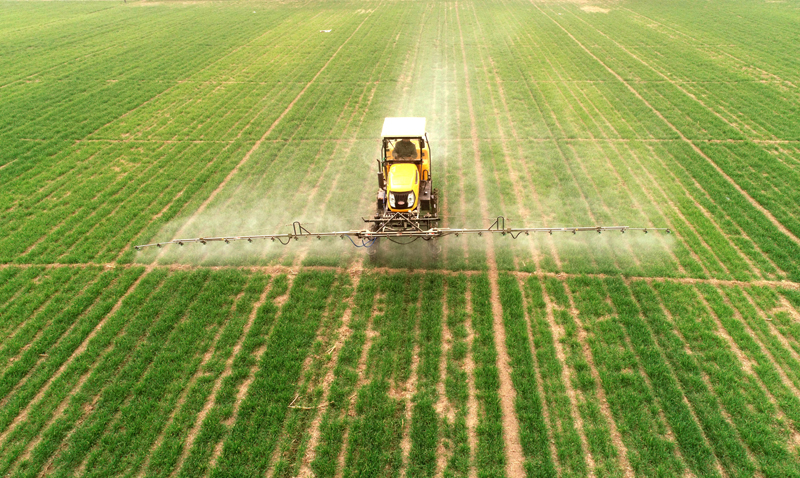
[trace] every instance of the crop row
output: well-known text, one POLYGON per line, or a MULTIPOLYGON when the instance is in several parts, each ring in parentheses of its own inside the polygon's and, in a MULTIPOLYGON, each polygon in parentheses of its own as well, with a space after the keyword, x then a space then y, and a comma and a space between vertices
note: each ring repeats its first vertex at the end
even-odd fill
MULTIPOLYGON (((306 138, 373 138, 385 114, 417 114, 430 116, 431 135, 442 139, 435 144, 446 204, 461 215, 446 219, 453 227, 485 221, 476 211, 492 209, 489 215, 522 216, 526 224, 623 221, 635 224, 672 225, 680 235, 675 245, 659 240, 645 248, 627 238, 533 242, 544 253, 539 267, 579 272, 624 270, 633 275, 679 275, 745 278, 774 275, 776 263, 785 264, 778 248, 742 237, 750 232, 720 206, 711 220, 691 202, 703 199, 703 192, 688 194, 668 185, 668 170, 652 178, 661 184, 617 189, 618 182, 646 181, 647 174, 637 163, 652 153, 642 146, 611 142, 595 145, 576 142, 526 143, 516 138, 569 138, 576 127, 584 138, 674 137, 656 132, 665 125, 651 113, 624 110, 640 104, 625 88, 590 60, 542 13, 527 11, 543 28, 534 34, 490 29, 472 6, 455 11, 428 6, 406 13, 423 21, 393 43, 373 24, 391 13, 375 12, 371 18, 336 9, 317 20, 346 22, 329 36, 295 30, 281 37, 275 48, 256 48, 290 27, 283 17, 272 18, 278 27, 266 36, 255 37, 195 68, 188 81, 174 86, 97 137, 117 137, 130 128, 159 139, 214 137, 240 132, 252 118, 251 131, 265 131, 316 72, 321 72, 281 121, 270 136, 293 141, 263 144, 213 204, 213 209, 186 234, 270 232, 295 219, 320 223, 320 229, 349 227, 372 206, 371 190, 345 187, 352 182, 371 184, 375 149, 369 142, 290 144, 306 138), (538 71, 519 62, 512 44, 561 45, 561 49, 528 48, 553 74, 540 80, 528 74, 538 71), (475 178, 472 146, 468 140, 450 144, 448 131, 463 139, 471 135, 467 98, 473 102, 480 137, 478 154, 485 177, 475 178), (662 184, 683 199, 674 206, 652 206, 662 184), (288 44, 314 50, 316 57, 285 62, 288 44), (278 74, 291 77, 282 83, 240 75, 272 74, 271 64, 281 65, 278 74), (484 181, 489 205, 480 204, 474 193, 478 181, 484 181), (398 45, 414 53, 401 61, 392 55, 398 45), (469 59, 469 91, 462 70, 464 55, 469 59), (429 102, 448 115, 428 115, 429 102), (249 105, 260 96, 272 104, 249 105), (271 92, 287 87, 286 93, 273 98, 271 92), (325 63, 342 44, 342 49, 330 64, 325 63), (647 126, 633 126, 649 115, 647 126), (245 210, 259 210, 255 221, 245 210), (214 215, 224 217, 217 228, 214 215), (415 73, 404 77, 404 67, 415 73)), ((94 169, 74 169, 74 164, 91 157, 97 167, 121 153, 114 147, 80 146, 56 160, 57 167, 43 166, 26 173, 29 161, 14 161, 1 171, 15 178, 5 206, 13 232, 33 218, 24 236, 6 240, 9 260, 28 250, 26 261, 113 261, 130 242, 165 237, 181 229, 174 218, 187 216, 227 173, 221 170, 196 177, 201 148, 214 158, 223 148, 231 166, 251 148, 250 144, 181 146, 145 144, 142 158, 171 164, 177 173, 147 171, 162 177, 141 188, 117 189, 129 176, 109 184, 114 175, 94 169), (96 202, 76 212, 73 191, 78 171, 83 178, 94 173, 100 182, 84 185, 96 202), (30 211, 19 206, 47 196, 49 200, 30 211), (47 187, 30 196, 30 186, 53 177, 47 187), (56 238, 42 241, 47 232, 56 238), (116 203, 128 197, 128 205, 116 203)), ((481 269, 481 239, 446 245, 446 267, 481 269)), ((497 255, 502 269, 533 269, 533 252, 525 242, 497 255)), ((37 157, 55 145, 16 143, 17 154, 37 157)), ((491 15, 517 25, 516 8, 492 6, 491 15)), ((275 251, 261 254, 257 261, 292 261, 275 251)), ((345 251, 338 245, 321 263, 340 263, 332 256, 345 251)), ((234 257, 200 254, 211 263, 234 257)), ((676 161, 660 149, 658 155, 671 167, 676 161)), ((126 262, 136 257, 129 251, 122 256, 126 262)))
MULTIPOLYGON (((334 362, 330 353, 350 302, 329 297, 347 298, 350 282, 330 272, 304 272, 295 278, 286 303, 279 311, 272 301, 287 292, 285 276, 270 282, 264 275, 235 270, 170 272, 159 268, 142 276, 142 269, 24 268, 1 268, 6 318, 30 311, 4 342, 0 389, 4 406, 0 421, 0 464, 4 473, 31 477, 46 468, 57 475, 77 472, 101 475, 145 473, 149 476, 261 473, 273 467, 277 477, 295 475, 310 453, 309 465, 319 476, 335 476, 343 458, 347 475, 390 468, 431 476, 440 470, 464 477, 472 466, 485 475, 503 475, 507 463, 489 275, 394 274, 361 276, 353 298, 348 333, 334 362), (318 416, 320 443, 310 450, 305 435, 318 416), (36 300, 23 289, 35 278, 49 299, 36 300), (333 383, 322 385, 322 375, 333 370, 333 383), (109 314, 125 294, 122 306, 109 314)), ((565 280, 501 273, 498 282, 520 438, 528 474, 581 476, 590 471, 619 476, 628 464, 638 473, 747 476, 758 470, 769 477, 797 473, 790 440, 800 423, 797 317, 800 297, 791 290, 756 287, 734 287, 574 276, 565 280)))

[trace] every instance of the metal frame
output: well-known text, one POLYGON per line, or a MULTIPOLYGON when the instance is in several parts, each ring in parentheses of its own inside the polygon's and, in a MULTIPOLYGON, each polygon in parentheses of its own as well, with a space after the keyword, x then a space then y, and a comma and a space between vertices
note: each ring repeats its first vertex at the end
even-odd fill
MULTIPOLYGON (((171 244, 177 244, 181 246, 187 243, 200 243, 204 245, 209 242, 225 242, 265 240, 277 241, 286 246, 292 239, 309 238, 315 237, 320 240, 324 237, 356 238, 362 241, 373 241, 377 238, 386 237, 392 238, 399 237, 431 239, 453 235, 457 237, 463 234, 476 234, 481 237, 484 233, 508 235, 514 240, 522 234, 529 235, 533 233, 547 233, 551 235, 555 232, 562 232, 576 234, 580 232, 593 232, 618 231, 623 233, 627 231, 660 232, 672 233, 669 228, 648 228, 624 226, 597 226, 518 228, 505 228, 505 220, 504 216, 498 216, 489 228, 481 229, 457 228, 432 228, 424 230, 417 225, 414 230, 398 231, 388 231, 383 227, 377 231, 369 231, 369 229, 325 232, 310 232, 298 221, 292 222, 292 232, 284 234, 254 235, 244 236, 227 236, 198 238, 176 239, 170 241, 133 246, 137 250, 152 247, 160 247, 171 244)), ((365 219, 368 222, 379 222, 397 220, 397 218, 381 219, 365 219)))

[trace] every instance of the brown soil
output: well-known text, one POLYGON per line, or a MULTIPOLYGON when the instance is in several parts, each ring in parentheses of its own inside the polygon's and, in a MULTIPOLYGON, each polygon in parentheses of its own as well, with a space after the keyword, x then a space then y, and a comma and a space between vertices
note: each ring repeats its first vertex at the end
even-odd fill
MULTIPOLYGON (((378 304, 382 297, 378 293, 375 297, 370 317, 366 329, 366 338, 361 353, 357 367, 358 381, 350 398, 347 407, 344 412, 349 415, 353 415, 358 391, 366 384, 369 377, 366 372, 369 353, 374 337, 378 335, 372 328, 374 317, 378 314, 379 306, 378 304)), ((342 440, 342 446, 338 457, 335 478, 342 478, 344 470, 346 466, 346 454, 349 443, 349 426, 345 431, 342 440)))
POLYGON ((606 14, 610 12, 610 9, 594 6, 585 6, 581 7, 581 11, 582 10, 589 13, 602 13, 606 14))

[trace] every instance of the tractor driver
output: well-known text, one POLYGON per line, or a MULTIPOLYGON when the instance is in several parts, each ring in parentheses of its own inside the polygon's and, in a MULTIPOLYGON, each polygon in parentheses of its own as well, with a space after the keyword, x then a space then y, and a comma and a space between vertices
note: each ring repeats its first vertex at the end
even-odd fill
POLYGON ((395 159, 416 159, 417 153, 416 147, 410 140, 406 138, 399 141, 395 144, 393 151, 393 155, 395 159))

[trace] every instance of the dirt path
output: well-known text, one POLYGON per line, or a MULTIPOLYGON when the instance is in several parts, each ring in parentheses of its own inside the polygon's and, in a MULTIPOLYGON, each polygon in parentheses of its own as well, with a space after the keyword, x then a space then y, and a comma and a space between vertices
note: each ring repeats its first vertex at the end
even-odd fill
MULTIPOLYGON (((704 278, 683 278, 640 276, 627 276, 631 280, 641 280, 686 283, 686 284, 703 283, 715 285, 748 287, 753 286, 765 286, 771 288, 783 288, 800 292, 800 283, 787 280, 756 280, 746 281, 730 279, 704 278)), ((296 268, 281 265, 263 266, 218 266, 204 267, 182 264, 175 264, 155 265, 151 264, 147 266, 149 270, 164 269, 172 271, 201 269, 214 270, 238 270, 256 272, 261 272, 267 274, 285 274, 296 275, 296 268)), ((509 273, 523 277, 534 275, 541 277, 553 277, 558 278, 585 277, 605 279, 611 275, 603 273, 590 273, 582 274, 559 272, 549 272, 541 271, 531 272, 513 271, 509 273)), ((80 263, 78 264, 49 264, 42 266, 46 269, 61 268, 110 267, 143 267, 139 264, 91 263, 80 263)), ((429 272, 441 274, 449 276, 463 274, 469 276, 483 273, 475 270, 455 271, 447 269, 425 269, 429 272)), ((347 273, 348 269, 344 267, 326 266, 304 266, 302 270, 315 271, 330 271, 340 273, 347 273)), ((384 267, 370 269, 370 272, 391 274, 396 273, 407 273, 409 269, 384 267)), ((39 264, 0 264, 0 269, 11 267, 17 267, 23 269, 34 267, 43 267, 39 264)))
MULTIPOLYGON (((448 289, 446 281, 443 288, 442 329, 441 354, 438 367, 438 379, 436 385, 437 400, 434 406, 436 413, 450 424, 454 423, 455 411, 446 393, 446 385, 448 357, 452 346, 453 337, 448 324, 448 319, 450 312, 447 300, 448 289)), ((451 451, 444 445, 445 436, 440 430, 436 454, 437 459, 435 475, 436 478, 442 478, 451 451)))
MULTIPOLYGON (((377 294, 374 299, 373 306, 365 328, 365 339, 356 368, 358 379, 353 389, 353 394, 350 396, 344 412, 347 416, 351 416, 355 414, 355 409, 358 393, 367 383, 369 379, 367 372, 367 363, 373 339, 379 334, 372 328, 375 318, 380 311, 381 294, 377 294)), ((347 426, 342 437, 342 445, 337 460, 337 464, 335 478, 342 478, 346 465, 346 459, 349 442, 350 426, 347 426)))
MULTIPOLYGON (((506 348, 505 329, 502 323, 502 309, 499 298, 498 273, 492 237, 487 239, 489 242, 486 251, 490 282, 495 347, 498 353, 497 360, 500 386, 499 393, 503 418, 503 433, 506 455, 506 473, 513 477, 524 476, 524 458, 519 433, 519 424, 514 405, 516 394, 510 375, 510 359, 506 348)), ((472 143, 476 173, 478 179, 477 183, 479 200, 482 207, 482 218, 486 224, 489 220, 487 212, 490 206, 487 200, 483 180, 483 169, 481 163, 476 118, 472 98, 466 49, 462 30, 458 4, 456 2, 455 11, 458 24, 467 97, 467 104, 470 115, 472 143)))

